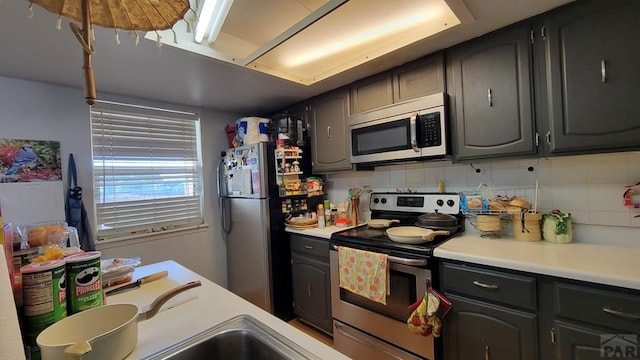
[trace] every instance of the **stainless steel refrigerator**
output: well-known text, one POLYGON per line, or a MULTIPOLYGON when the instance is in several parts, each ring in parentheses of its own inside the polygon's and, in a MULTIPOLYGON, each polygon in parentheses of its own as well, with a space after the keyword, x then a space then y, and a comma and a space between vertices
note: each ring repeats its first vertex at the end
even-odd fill
POLYGON ((222 225, 225 236, 227 255, 228 286, 231 291, 270 313, 274 312, 272 281, 270 224, 267 143, 258 143, 230 149, 225 151, 218 165, 218 189, 222 215, 222 225))

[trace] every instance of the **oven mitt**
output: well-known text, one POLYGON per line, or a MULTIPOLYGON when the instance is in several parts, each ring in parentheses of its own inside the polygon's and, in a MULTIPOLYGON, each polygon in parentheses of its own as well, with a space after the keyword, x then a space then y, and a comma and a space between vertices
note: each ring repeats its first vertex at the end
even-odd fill
POLYGON ((407 322, 410 331, 416 334, 426 336, 433 334, 434 337, 439 337, 441 333, 442 321, 445 316, 451 307, 451 302, 432 288, 428 288, 423 297, 409 307, 412 312, 407 322))

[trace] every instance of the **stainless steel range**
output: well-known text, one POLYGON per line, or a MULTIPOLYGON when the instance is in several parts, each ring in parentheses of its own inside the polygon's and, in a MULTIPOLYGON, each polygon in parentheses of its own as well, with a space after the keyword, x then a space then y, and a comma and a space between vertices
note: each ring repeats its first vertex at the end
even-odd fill
POLYGON ((426 337, 415 335, 409 331, 406 322, 410 314, 408 307, 419 299, 425 293, 427 281, 431 281, 436 269, 431 258, 434 247, 463 231, 464 219, 460 212, 459 195, 455 193, 371 193, 370 207, 372 219, 398 219, 397 226, 413 226, 420 225, 419 216, 426 213, 450 214, 455 220, 455 226, 446 228, 451 231, 451 235, 437 235, 432 241, 419 245, 398 243, 390 240, 386 234, 386 229, 364 226, 332 234, 330 251, 332 312, 334 320, 334 348, 355 359, 436 359, 436 346, 432 336, 426 337), (388 255, 390 283, 390 293, 387 297, 386 305, 369 300, 339 287, 338 260, 338 246, 371 251, 388 255))

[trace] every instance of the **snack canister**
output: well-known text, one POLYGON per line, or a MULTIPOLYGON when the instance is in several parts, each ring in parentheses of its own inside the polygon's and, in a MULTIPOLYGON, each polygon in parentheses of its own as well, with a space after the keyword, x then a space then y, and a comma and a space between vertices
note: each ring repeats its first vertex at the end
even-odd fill
POLYGON ((513 232, 515 240, 532 241, 538 241, 542 240, 541 225, 542 214, 538 213, 521 212, 513 215, 513 232))
POLYGON ((24 325, 24 334, 25 344, 28 348, 32 358, 39 358, 39 351, 36 344, 36 337, 48 326, 66 317, 67 313, 66 292, 65 262, 61 260, 56 260, 38 263, 34 263, 24 266, 20 269, 22 281, 24 325))
POLYGON ((66 273, 69 290, 67 301, 67 311, 69 315, 88 309, 101 306, 104 304, 102 288, 100 259, 101 253, 98 251, 89 252, 72 255, 65 259, 66 265, 66 273))

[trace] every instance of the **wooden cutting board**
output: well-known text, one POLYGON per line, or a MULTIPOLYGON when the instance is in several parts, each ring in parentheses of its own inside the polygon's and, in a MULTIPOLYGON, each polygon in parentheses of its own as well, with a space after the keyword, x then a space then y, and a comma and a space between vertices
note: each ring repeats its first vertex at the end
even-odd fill
MULTIPOLYGON (((134 304, 140 309, 149 305, 162 294, 167 291, 180 285, 181 284, 169 278, 164 278, 142 285, 138 288, 112 295, 106 296, 106 304, 119 304, 123 303, 134 304)), ((160 311, 164 311, 171 308, 195 299, 199 296, 198 288, 192 288, 183 293, 177 295, 164 304, 160 311)))

